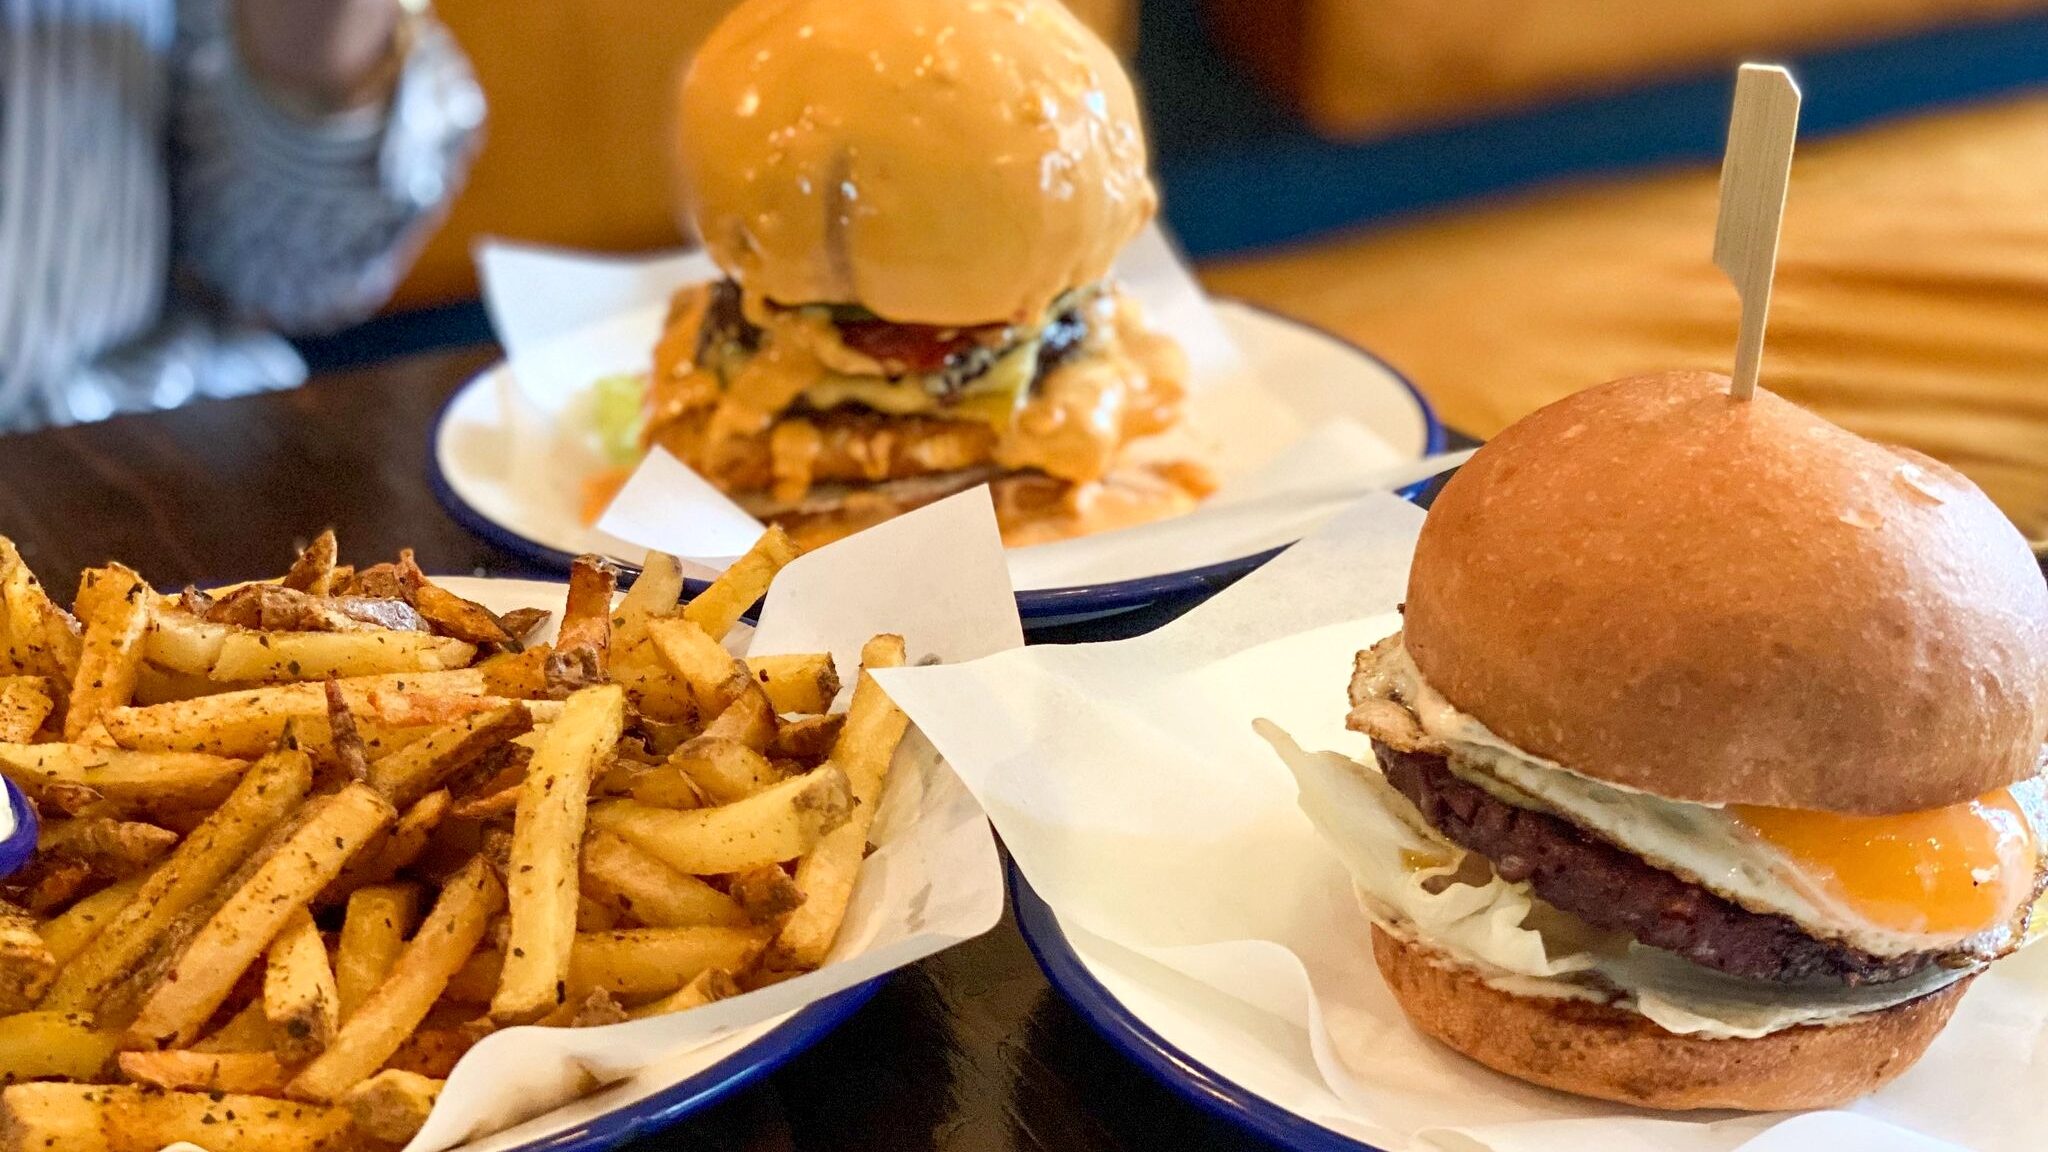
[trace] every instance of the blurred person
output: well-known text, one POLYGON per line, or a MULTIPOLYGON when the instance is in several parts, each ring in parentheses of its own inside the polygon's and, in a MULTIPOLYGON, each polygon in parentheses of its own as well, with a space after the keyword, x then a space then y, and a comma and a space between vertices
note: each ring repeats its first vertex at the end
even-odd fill
POLYGON ((293 386, 305 379, 305 363, 275 331, 326 332, 365 317, 386 300, 464 173, 483 117, 483 100, 463 56, 418 0, 0 0, 0 433, 293 386))

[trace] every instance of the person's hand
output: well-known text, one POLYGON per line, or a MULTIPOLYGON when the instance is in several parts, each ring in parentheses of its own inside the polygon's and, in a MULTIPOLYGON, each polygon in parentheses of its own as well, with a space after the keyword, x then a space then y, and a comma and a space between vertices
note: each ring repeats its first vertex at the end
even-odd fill
POLYGON ((377 102, 388 96, 395 75, 403 7, 400 0, 233 0, 237 41, 247 69, 270 94, 292 109, 315 113, 332 113, 377 102))

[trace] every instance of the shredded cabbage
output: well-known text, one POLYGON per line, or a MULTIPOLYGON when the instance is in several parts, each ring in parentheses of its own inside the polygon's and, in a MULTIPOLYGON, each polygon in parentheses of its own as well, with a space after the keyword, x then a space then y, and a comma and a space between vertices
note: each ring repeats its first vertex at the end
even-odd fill
POLYGON ((646 377, 640 374, 623 374, 599 378, 591 386, 591 424, 600 451, 609 464, 622 467, 635 463, 641 455, 641 440, 645 419, 644 407, 648 384, 646 377))

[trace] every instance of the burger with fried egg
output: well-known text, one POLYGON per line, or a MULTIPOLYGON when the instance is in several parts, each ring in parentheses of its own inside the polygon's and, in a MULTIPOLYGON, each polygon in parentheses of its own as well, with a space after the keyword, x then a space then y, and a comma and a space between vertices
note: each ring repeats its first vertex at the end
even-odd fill
POLYGON ((682 169, 695 225, 725 279, 686 289, 674 299, 649 390, 645 433, 760 517, 779 522, 803 543, 820 543, 978 483, 993 483, 1007 539, 1023 544, 1184 512, 1209 486, 1199 468, 1127 466, 1123 446, 1178 421, 1186 363, 1172 340, 1150 330, 1109 275, 1114 258, 1156 211, 1145 138, 1131 85, 1115 55, 1055 0, 749 0, 728 16, 696 55, 681 86, 682 169))
POLYGON ((1302 805, 1345 860, 1373 926, 1373 954, 1398 1004, 1420 1030, 1493 1069, 1552 1088, 1657 1109, 1826 1107, 1876 1090, 1918 1061, 1984 968, 2022 945, 2043 883, 2044 739, 2048 739, 2048 590, 2021 534, 1968 479, 1921 454, 1864 440, 1766 391, 1737 401, 1720 375, 1684 373, 1630 378, 1575 394, 1517 423, 1481 450, 1442 490, 1420 531, 1400 631, 1357 656, 1348 725, 1371 739, 1371 761, 1277 745, 1302 784, 1302 805))

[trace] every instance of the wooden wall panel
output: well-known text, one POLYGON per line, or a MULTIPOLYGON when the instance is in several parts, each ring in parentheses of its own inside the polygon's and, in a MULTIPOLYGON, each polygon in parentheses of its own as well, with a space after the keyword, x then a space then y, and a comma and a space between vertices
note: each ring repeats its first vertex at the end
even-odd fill
MULTIPOLYGON (((1795 159, 1762 374, 1763 384, 1863 434, 1916 447, 1970 473, 2032 537, 2048 539, 2048 94, 1933 115, 1802 147, 1795 159)), ((1204 268, 1210 286, 1316 322, 1376 350, 1411 375, 1453 424, 1482 436, 1571 391, 1623 375, 1674 368, 1730 371, 1738 316, 1736 295, 1711 261, 1718 175, 1709 167, 1648 177, 1554 188, 1307 248, 1204 268)))
POLYGON ((1226 48, 1330 136, 1356 138, 1489 113, 1571 93, 1618 88, 1653 77, 1710 70, 1754 54, 1784 54, 1871 40, 1958 22, 1990 19, 2048 7, 2048 0, 1483 0, 1205 0, 1208 21, 1226 48))

